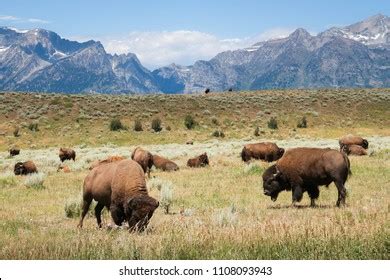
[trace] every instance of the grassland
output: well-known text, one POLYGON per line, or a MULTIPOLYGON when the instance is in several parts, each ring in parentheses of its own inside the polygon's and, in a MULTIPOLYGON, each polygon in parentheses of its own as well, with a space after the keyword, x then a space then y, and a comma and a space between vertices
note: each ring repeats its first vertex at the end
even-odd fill
POLYGON ((252 137, 256 126, 260 127, 261 136, 267 138, 284 139, 302 136, 314 138, 338 138, 347 132, 368 135, 390 135, 390 89, 351 89, 325 90, 300 90, 262 91, 200 95, 150 95, 146 96, 108 95, 62 95, 7 93, 0 94, 0 151, 15 145, 24 148, 41 148, 79 145, 83 144, 96 147, 109 143, 121 145, 185 143, 189 139, 202 142, 209 139, 215 130, 223 131, 226 139, 240 139, 252 137), (109 132, 109 123, 114 118, 118 118, 130 129, 117 132, 109 132), (184 119, 187 114, 193 116, 198 125, 192 130, 185 129, 184 119), (158 133, 151 132, 151 121, 157 117, 161 118, 163 130, 158 133), (271 130, 267 128, 267 123, 272 116, 277 118, 279 130, 271 130), (307 117, 309 129, 296 129, 297 123, 303 116, 307 117), (133 129, 134 121, 138 119, 142 122, 144 131, 136 133, 133 129), (36 122, 40 131, 29 131, 28 126, 36 122), (14 138, 13 133, 18 126, 21 137, 14 138))
MULTIPOLYGON (((18 95, 7 93, 0 96, 1 123, 0 148, 0 259, 389 259, 390 163, 390 90, 375 90, 268 91, 194 96, 87 96, 23 95, 22 99, 18 95), (95 218, 91 215, 86 219, 83 231, 76 228, 78 217, 68 218, 65 214, 65 206, 80 203, 82 182, 92 161, 112 155, 128 156, 136 145, 142 145, 153 153, 157 153, 176 161, 181 168, 179 172, 167 173, 154 170, 148 184, 152 196, 161 199, 161 194, 156 185, 172 184, 173 198, 169 215, 161 207, 157 210, 146 233, 130 234, 124 229, 97 229, 95 218), (311 146, 337 148, 337 137, 347 133, 355 133, 366 136, 370 143, 368 157, 350 157, 353 175, 347 182, 347 208, 336 209, 337 190, 333 184, 328 188, 322 187, 317 208, 308 208, 309 200, 306 195, 298 208, 290 207, 292 193, 283 192, 275 203, 262 194, 261 174, 268 164, 257 162, 246 165, 240 161, 239 152, 245 143, 272 139, 281 147, 311 146), (14 176, 11 171, 16 161, 34 159, 44 181, 42 188, 28 187, 28 179, 14 176), (58 149, 60 145, 73 146, 77 153, 76 162, 66 162, 72 173, 55 172, 59 164, 58 149), (210 155, 211 166, 200 169, 190 169, 184 166, 187 158, 204 151, 210 155), (157 116, 161 117, 164 127, 171 126, 171 130, 153 134, 148 127, 150 120, 157 116), (108 131, 109 120, 119 116, 130 130, 118 132, 108 131), (186 114, 192 114, 199 124, 194 130, 186 130, 183 123, 186 114), (22 148, 22 154, 9 159, 6 149, 14 144, 22 148), (265 127, 270 115, 278 118, 279 129, 275 131, 265 127), (132 121, 140 117, 144 125, 144 132, 131 131, 132 121), (297 122, 303 115, 307 115, 309 127, 305 129, 295 129, 297 122), (222 129, 227 137, 215 139, 210 134, 216 129, 222 129), (32 132, 26 127, 33 121, 39 122, 39 132, 32 132), (21 135, 15 138, 12 133, 16 125, 21 126, 21 135), (257 125, 263 132, 256 138, 252 133, 257 125), (188 139, 195 140, 194 146, 183 144, 188 139), (142 115, 148 110, 156 110, 147 116, 142 115), (211 120, 216 117, 218 124, 211 120)), ((104 222, 110 223, 109 214, 105 211, 104 222)))

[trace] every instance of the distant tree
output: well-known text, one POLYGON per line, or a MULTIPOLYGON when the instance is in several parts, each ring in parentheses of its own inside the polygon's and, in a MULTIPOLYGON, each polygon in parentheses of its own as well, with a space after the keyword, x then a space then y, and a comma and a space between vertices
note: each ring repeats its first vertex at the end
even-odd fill
POLYGON ((134 121, 134 131, 139 131, 137 132, 142 131, 143 131, 142 124, 140 120, 138 119, 134 121))
POLYGON ((205 94, 207 94, 211 91, 209 90, 211 89, 207 88, 206 87, 205 94))
POLYGON ((260 130, 258 126, 255 128, 254 135, 255 136, 260 136, 260 130))
POLYGON ((276 117, 271 117, 269 121, 268 122, 268 128, 273 129, 278 129, 278 126, 276 117))
POLYGON ((13 133, 14 137, 19 137, 20 135, 20 128, 19 127, 15 127, 13 133))
POLYGON ((307 121, 305 116, 303 117, 302 118, 299 122, 298 121, 297 128, 307 128, 307 121))
POLYGON ((234 91, 233 90, 233 88, 231 87, 227 90, 230 92, 234 91))
POLYGON ((110 125, 110 130, 113 131, 125 130, 126 128, 118 118, 115 118, 111 120, 110 125))
POLYGON ((161 123, 161 122, 160 118, 156 117, 158 118, 153 119, 151 125, 152 129, 156 132, 158 132, 162 130, 161 123))
POLYGON ((187 129, 189 129, 189 130, 194 128, 196 124, 196 122, 194 118, 191 115, 187 115, 185 118, 184 123, 187 129))

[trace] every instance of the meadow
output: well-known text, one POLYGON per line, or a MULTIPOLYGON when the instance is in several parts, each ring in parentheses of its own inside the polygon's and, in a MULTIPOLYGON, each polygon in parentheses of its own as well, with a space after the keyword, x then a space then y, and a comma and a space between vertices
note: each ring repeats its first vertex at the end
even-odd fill
MULTIPOLYGON (((390 89, 354 89, 350 90, 310 90, 249 92, 185 96, 166 96, 46 95, 6 93, 0 95, 1 124, 0 131, 0 259, 389 259, 390 157, 390 89), (147 230, 142 233, 130 233, 124 228, 110 229, 106 227, 99 230, 92 214, 87 217, 82 230, 77 229, 82 184, 91 162, 112 155, 130 156, 132 150, 138 145, 177 162, 181 170, 169 173, 152 170, 152 178, 147 180, 150 195, 170 206, 167 214, 164 207, 157 209, 147 230), (245 165, 238 155, 246 142, 274 141, 281 147, 289 148, 301 146, 338 148, 338 137, 348 133, 362 135, 369 140, 369 155, 364 157, 350 157, 353 175, 347 181, 347 207, 336 208, 337 192, 334 184, 320 188, 321 193, 316 208, 308 207, 310 203, 306 194, 298 207, 291 207, 291 192, 281 193, 276 203, 263 195, 261 174, 270 164, 257 161, 245 165), (66 161, 71 173, 56 172, 59 165, 58 150, 60 146, 74 147, 77 154, 76 162, 66 161), (40 175, 21 177, 13 175, 13 164, 26 160, 33 160, 37 165, 40 175), (186 160, 205 151, 210 155, 210 167, 191 169, 185 166, 186 160), (110 119, 119 117, 129 129, 118 131, 109 131, 110 119), (150 122, 156 116, 162 120, 163 130, 157 133, 151 131, 150 122), (190 113, 198 123, 191 131, 184 126, 184 117, 190 113), (18 145, 22 150, 20 155, 10 158, 6 149, 18 145), (278 119, 278 129, 267 128, 267 122, 272 115, 278 119), (140 132, 133 131, 132 126, 135 119, 141 119, 144 129, 140 132), (300 129, 295 126, 302 116, 307 116, 308 127, 300 129), (224 131, 225 138, 211 136, 215 130, 224 131), (38 131, 30 130, 30 123, 38 123, 38 131), (193 140, 195 145, 185 145, 186 140, 193 140), (19 128, 20 135, 14 136, 15 127, 19 128), (259 127, 259 136, 254 135, 255 127, 259 127)), ((109 214, 105 209, 103 222, 111 223, 109 214)))

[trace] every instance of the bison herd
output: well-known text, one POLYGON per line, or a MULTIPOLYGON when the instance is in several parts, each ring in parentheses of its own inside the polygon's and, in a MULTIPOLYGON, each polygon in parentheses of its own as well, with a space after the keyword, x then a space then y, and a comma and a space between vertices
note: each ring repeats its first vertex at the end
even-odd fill
MULTIPOLYGON (((265 170, 262 176, 264 195, 269 196, 274 202, 282 191, 292 191, 292 204, 301 201, 303 193, 307 192, 311 200, 311 206, 315 207, 315 201, 319 196, 319 186, 327 186, 333 182, 336 186, 338 191, 338 198, 336 203, 337 207, 345 205, 346 192, 345 183, 351 173, 348 155, 367 155, 368 140, 357 136, 347 135, 339 140, 340 151, 327 148, 295 148, 287 150, 278 147, 275 143, 267 142, 245 145, 241 152, 241 158, 245 162, 255 159, 271 162, 278 161, 265 170)), ((130 230, 144 230, 158 205, 158 201, 149 196, 146 186, 145 173, 150 179, 150 171, 152 166, 163 171, 176 171, 180 169, 176 163, 159 155, 154 155, 138 146, 131 154, 131 159, 126 159, 121 156, 112 156, 106 159, 93 162, 90 167, 90 172, 84 180, 82 214, 78 227, 82 227, 84 218, 93 200, 98 201, 94 211, 98 225, 101 228, 101 212, 105 206, 110 212, 113 220, 119 227, 124 221, 128 223, 130 230)), ((25 175, 38 172, 33 161, 17 162, 14 167, 14 175, 25 175)), ((209 159, 206 152, 196 157, 188 159, 187 166, 193 168, 209 166, 209 159)), ((76 159, 76 154, 74 150, 62 147, 59 152, 59 157, 61 161, 76 159)), ((20 149, 10 149, 10 157, 19 154, 20 149)), ((59 167, 66 172, 70 172, 68 167, 59 167)))

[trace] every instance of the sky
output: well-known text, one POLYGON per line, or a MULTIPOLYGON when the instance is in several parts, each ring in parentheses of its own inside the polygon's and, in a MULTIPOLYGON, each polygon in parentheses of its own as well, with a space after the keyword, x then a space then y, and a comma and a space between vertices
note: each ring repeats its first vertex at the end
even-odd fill
POLYGON ((188 65, 199 59, 209 59, 223 51, 247 47, 259 41, 286 36, 299 27, 306 28, 310 33, 315 34, 333 26, 345 26, 379 13, 390 16, 390 0, 369 0, 365 1, 337 0, 320 1, 298 0, 293 1, 281 0, 264 1, 256 0, 223 0, 217 1, 207 0, 143 0, 135 1, 113 0, 108 1, 98 0, 0 0, 0 26, 9 26, 21 29, 44 28, 58 33, 61 37, 81 41, 92 39, 101 41, 108 53, 123 53, 132 52, 136 54, 144 66, 152 70, 172 63, 188 65))

